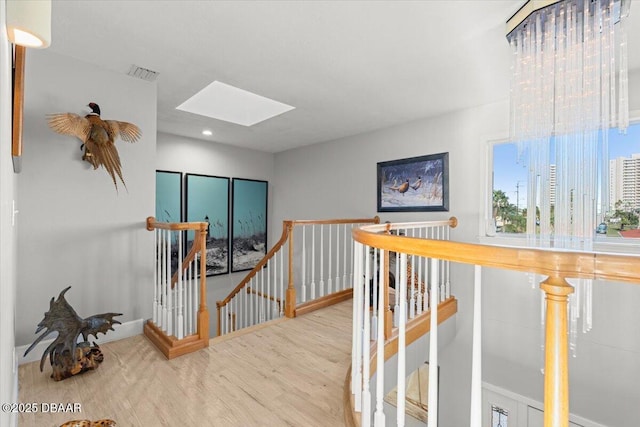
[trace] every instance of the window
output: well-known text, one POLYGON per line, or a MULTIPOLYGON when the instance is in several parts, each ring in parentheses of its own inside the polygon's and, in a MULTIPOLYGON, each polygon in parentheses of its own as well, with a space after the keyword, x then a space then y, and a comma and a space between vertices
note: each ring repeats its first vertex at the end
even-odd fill
POLYGON ((491 405, 491 427, 508 427, 508 411, 499 407, 495 405, 491 405))
MULTIPOLYGON (((514 236, 527 234, 528 228, 535 227, 535 234, 540 234, 540 216, 541 196, 549 200, 550 210, 551 236, 554 230, 556 199, 555 139, 550 142, 549 169, 548 178, 543 179, 539 176, 530 176, 528 168, 530 154, 525 151, 519 156, 516 144, 507 142, 493 143, 490 149, 492 169, 490 213, 487 235, 514 236), (535 221, 527 221, 528 192, 531 188, 538 189, 534 197, 536 209, 535 221), (530 180, 537 180, 533 184, 530 180)), ((617 129, 608 130, 608 159, 598 159, 602 171, 608 175, 608 189, 598 188, 598 201, 594 219, 593 236, 600 240, 607 238, 640 238, 639 220, 640 214, 640 122, 629 126, 626 135, 619 134, 617 129), (602 199, 608 200, 602 204, 602 199)), ((571 191, 562 203, 564 207, 569 209, 578 196, 571 191)))

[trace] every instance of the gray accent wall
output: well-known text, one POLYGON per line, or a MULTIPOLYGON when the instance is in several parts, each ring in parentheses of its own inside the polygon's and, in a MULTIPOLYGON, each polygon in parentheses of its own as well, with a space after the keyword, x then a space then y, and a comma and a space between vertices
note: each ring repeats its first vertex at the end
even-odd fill
POLYGON ((17 278, 16 346, 28 344, 36 338, 36 327, 49 307, 49 300, 69 285, 73 287, 66 295, 68 301, 82 317, 105 312, 124 313, 117 319, 123 322, 151 317, 153 271, 153 234, 145 229, 145 218, 155 213, 156 84, 132 78, 124 74, 102 69, 81 61, 44 50, 30 49, 27 54, 25 103, 23 169, 17 177, 19 198, 17 278), (68 112, 84 115, 83 109, 90 101, 100 104, 103 118, 130 122, 140 126, 143 138, 134 144, 117 141, 126 188, 121 183, 116 190, 109 176, 103 168, 95 170, 81 158, 80 142, 75 138, 54 133, 46 124, 46 114, 68 112))

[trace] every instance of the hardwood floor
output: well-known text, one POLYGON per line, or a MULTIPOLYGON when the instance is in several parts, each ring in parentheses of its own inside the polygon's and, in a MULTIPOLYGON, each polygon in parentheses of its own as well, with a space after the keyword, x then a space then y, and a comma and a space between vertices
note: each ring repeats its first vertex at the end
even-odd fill
POLYGON ((343 390, 345 375, 350 364, 352 300, 292 319, 278 320, 271 325, 239 336, 213 340, 209 348, 169 361, 142 335, 102 345, 105 360, 98 370, 57 382, 49 378, 51 368, 46 361, 44 372, 39 372, 39 362, 22 365, 19 370, 20 402, 81 404, 82 413, 50 413, 20 414, 19 427, 57 426, 69 420, 110 418, 116 421, 118 426, 222 426, 310 426, 331 427, 344 425, 343 406, 343 390))

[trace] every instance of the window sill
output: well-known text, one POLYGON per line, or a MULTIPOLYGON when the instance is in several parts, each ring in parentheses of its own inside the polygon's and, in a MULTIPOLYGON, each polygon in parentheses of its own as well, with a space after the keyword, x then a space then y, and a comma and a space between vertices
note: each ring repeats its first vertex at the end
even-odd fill
MULTIPOLYGON (((617 237, 596 237, 593 246, 593 252, 598 252, 622 254, 636 255, 640 255, 640 239, 625 239, 617 237)), ((533 246, 528 243, 525 235, 519 234, 505 234, 499 233, 495 236, 479 236, 478 240, 479 244, 512 247, 538 247, 533 246)), ((562 248, 552 248, 549 249, 556 249, 560 251, 569 251, 572 249, 562 248)))

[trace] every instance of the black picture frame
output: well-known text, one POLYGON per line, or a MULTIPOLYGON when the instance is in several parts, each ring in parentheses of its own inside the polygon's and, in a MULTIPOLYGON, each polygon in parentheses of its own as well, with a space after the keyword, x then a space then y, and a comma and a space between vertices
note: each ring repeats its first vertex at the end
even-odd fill
POLYGON ((449 211, 449 181, 448 152, 376 163, 377 165, 377 212, 414 212, 449 211))
POLYGON ((267 254, 267 231, 268 181, 238 178, 234 178, 232 182, 232 219, 231 268, 232 272, 251 270, 267 254))
MULTIPOLYGON (((207 276, 221 275, 229 273, 229 188, 230 178, 215 176, 187 173, 185 180, 186 191, 185 216, 187 222, 204 221, 209 223, 206 242, 206 268, 207 276)), ((193 243, 195 232, 188 232, 185 250, 188 251, 193 243)))

